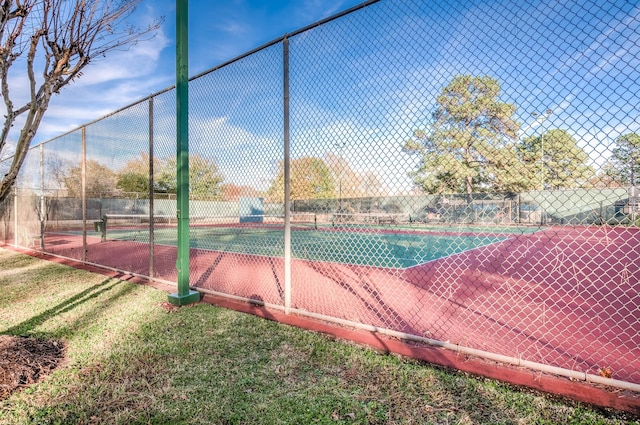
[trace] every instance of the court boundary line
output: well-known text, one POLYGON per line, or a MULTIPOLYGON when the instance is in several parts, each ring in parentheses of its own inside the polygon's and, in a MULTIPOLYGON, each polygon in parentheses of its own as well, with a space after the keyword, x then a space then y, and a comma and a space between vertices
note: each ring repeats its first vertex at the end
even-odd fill
POLYGON ((483 248, 488 247, 492 245, 501 243, 515 239, 515 237, 511 237, 509 238, 505 238, 501 240, 477 247, 468 249, 460 252, 454 253, 441 257, 427 261, 426 262, 403 268, 403 270, 407 270, 426 265, 427 264, 456 256, 464 254, 468 252, 483 248))

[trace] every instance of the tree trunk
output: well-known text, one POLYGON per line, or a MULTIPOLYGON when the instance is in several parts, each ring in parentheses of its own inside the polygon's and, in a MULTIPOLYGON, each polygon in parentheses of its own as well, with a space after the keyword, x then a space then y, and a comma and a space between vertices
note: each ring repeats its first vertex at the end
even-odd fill
MULTIPOLYGON (((9 171, 2 178, 0 182, 0 204, 4 201, 10 193, 15 183, 22 165, 25 159, 31 143, 37 131, 50 100, 51 93, 47 89, 47 93, 42 96, 31 108, 27 116, 26 121, 20 133, 11 165, 9 171)), ((10 118, 8 117, 4 124, 6 128, 10 127, 14 123, 15 117, 10 118)))
POLYGON ((17 151, 14 157, 13 161, 7 174, 5 174, 0 182, 0 204, 4 201, 10 193, 16 180, 19 171, 21 166, 24 161, 26 154, 26 149, 22 156, 18 155, 17 151))

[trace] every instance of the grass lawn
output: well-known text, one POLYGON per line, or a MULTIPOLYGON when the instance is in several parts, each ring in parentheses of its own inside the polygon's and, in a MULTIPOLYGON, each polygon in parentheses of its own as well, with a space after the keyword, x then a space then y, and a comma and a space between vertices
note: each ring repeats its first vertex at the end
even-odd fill
POLYGON ((378 352, 307 331, 204 304, 174 309, 165 306, 166 294, 155 289, 113 279, 0 249, 0 334, 35 337, 60 341, 66 345, 66 359, 51 375, 0 402, 0 424, 392 424, 612 424, 635 423, 623 415, 595 409, 477 377, 378 352))

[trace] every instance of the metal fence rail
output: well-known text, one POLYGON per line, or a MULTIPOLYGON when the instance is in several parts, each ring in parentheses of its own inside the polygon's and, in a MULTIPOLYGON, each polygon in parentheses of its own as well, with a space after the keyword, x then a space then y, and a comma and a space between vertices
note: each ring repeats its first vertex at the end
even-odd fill
MULTIPOLYGON (((459 3, 381 0, 291 34, 190 80, 190 138, 191 284, 202 290, 483 356, 640 391, 640 235, 637 187, 640 163, 640 9, 632 2, 469 2, 459 3)), ((171 88, 29 150, 14 196, 2 206, 1 241, 167 281, 176 281, 176 224, 176 212, 175 91, 171 88)))

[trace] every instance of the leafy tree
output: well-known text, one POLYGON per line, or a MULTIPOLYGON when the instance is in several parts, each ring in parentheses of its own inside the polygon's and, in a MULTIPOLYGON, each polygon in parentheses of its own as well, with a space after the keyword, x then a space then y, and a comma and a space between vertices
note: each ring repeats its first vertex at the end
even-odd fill
MULTIPOLYGON (((300 157, 302 158, 292 159, 290 165, 290 179, 291 183, 290 190, 290 200, 307 199, 327 199, 336 197, 336 187, 335 182, 329 167, 323 159, 314 157, 300 157)), ((284 165, 281 161, 278 174, 272 182, 267 194, 270 199, 280 202, 284 202, 284 165)))
POLYGON ((124 192, 133 193, 137 193, 147 195, 149 192, 149 185, 150 181, 148 173, 146 176, 132 171, 128 171, 117 175, 117 180, 116 187, 120 189, 124 192))
POLYGON ((491 166, 484 170, 486 180, 482 186, 482 190, 495 192, 508 193, 515 193, 530 190, 535 188, 535 183, 531 177, 531 168, 523 159, 519 153, 517 148, 518 146, 517 142, 510 142, 502 149, 496 150, 493 154, 491 166))
POLYGON ((615 142, 617 147, 612 150, 610 162, 610 166, 607 170, 607 175, 620 184, 620 185, 627 186, 637 185, 640 178, 640 135, 633 133, 628 133, 617 138, 615 142))
POLYGON ((51 97, 72 81, 80 77, 83 69, 96 58, 101 58, 114 49, 121 49, 140 40, 144 34, 152 33, 158 28, 159 22, 142 29, 127 25, 126 20, 142 0, 109 1, 105 0, 3 0, 0 10, 0 92, 5 107, 4 118, 0 135, 0 152, 5 148, 14 124, 18 121, 21 127, 17 137, 14 155, 9 170, 0 181, 0 201, 6 198, 19 172, 31 142, 49 105, 51 97), (17 103, 10 90, 13 81, 23 84, 22 78, 28 80, 29 94, 25 103, 17 103))
POLYGON ((428 193, 440 193, 449 192, 466 193, 470 201, 474 191, 505 190, 522 185, 521 178, 507 170, 517 161, 515 145, 519 124, 514 120, 513 115, 516 109, 514 105, 499 101, 500 85, 497 80, 487 76, 477 77, 466 75, 460 75, 455 77, 436 99, 437 104, 429 130, 415 130, 413 139, 406 142, 404 148, 406 152, 420 154, 421 160, 418 168, 412 175, 416 184, 428 193))
POLYGON ((369 171, 361 172, 354 170, 346 159, 333 153, 327 153, 323 159, 329 168, 338 192, 338 196, 344 198, 354 198, 370 196, 374 194, 382 194, 382 186, 378 176, 373 172, 369 171))
POLYGON ((238 185, 231 183, 226 183, 221 186, 222 194, 222 199, 228 201, 236 201, 242 197, 256 197, 260 196, 260 192, 256 189, 250 186, 246 186, 238 185))
MULTIPOLYGON (((117 187, 124 192, 128 192, 148 194, 150 181, 149 176, 149 154, 142 152, 139 157, 129 160, 125 165, 118 173, 117 187)), ((158 159, 154 157, 154 171, 162 168, 158 159)))
POLYGON ((578 145, 576 140, 566 130, 554 129, 537 136, 526 137, 518 147, 523 159, 528 165, 528 175, 531 181, 536 183, 538 189, 562 189, 589 186, 589 181, 594 175, 594 169, 587 164, 589 156, 578 145))
MULTIPOLYGON (((117 177, 116 173, 107 167, 94 160, 90 160, 86 162, 85 193, 87 197, 111 197, 116 196, 119 192, 116 188, 117 177)), ((80 198, 82 194, 82 170, 80 165, 69 169, 68 173, 64 179, 64 184, 66 188, 68 196, 80 198)))
POLYGON ((616 188, 624 186, 618 179, 617 175, 617 170, 615 170, 613 165, 610 160, 603 164, 602 168, 600 169, 590 178, 589 183, 590 187, 599 189, 606 188, 616 188))
MULTIPOLYGON (((189 154, 189 190, 191 199, 207 199, 212 200, 221 199, 222 195, 222 186, 223 178, 219 171, 217 166, 212 159, 204 158, 197 154, 189 154)), ((177 163, 175 157, 170 157, 162 162, 156 180, 156 190, 160 192, 169 193, 177 193, 177 163)))
POLYGON ((370 171, 365 171, 360 177, 360 182, 359 180, 361 196, 369 197, 370 196, 381 196, 385 195, 383 186, 378 175, 374 172, 370 171))

